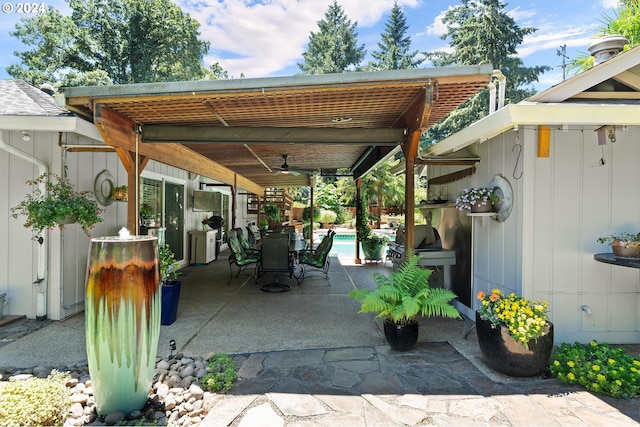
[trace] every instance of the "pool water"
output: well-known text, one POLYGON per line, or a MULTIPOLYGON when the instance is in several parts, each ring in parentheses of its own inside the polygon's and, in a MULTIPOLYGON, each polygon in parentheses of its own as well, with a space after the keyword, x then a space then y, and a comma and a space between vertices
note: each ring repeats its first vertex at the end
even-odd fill
MULTIPOLYGON (((330 256, 332 256, 340 258, 353 259, 355 255, 355 246, 356 242, 355 237, 355 233, 354 232, 346 234, 337 233, 334 237, 331 251, 330 252, 330 256)), ((360 248, 361 258, 363 255, 362 247, 360 248)), ((317 241, 322 240, 319 237, 317 241)))
POLYGON ((353 258, 355 255, 355 238, 351 239, 334 239, 332 247, 330 252, 330 256, 334 256, 340 258, 353 258))

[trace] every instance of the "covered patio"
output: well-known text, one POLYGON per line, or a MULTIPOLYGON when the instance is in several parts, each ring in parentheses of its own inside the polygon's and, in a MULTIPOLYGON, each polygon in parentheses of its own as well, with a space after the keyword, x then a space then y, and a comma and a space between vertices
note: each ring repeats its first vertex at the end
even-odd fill
MULTIPOLYGON (((128 228, 138 230, 138 178, 150 159, 188 171, 192 176, 208 178, 232 187, 234 215, 230 220, 231 229, 236 227, 237 197, 241 193, 262 196, 268 188, 313 187, 315 176, 335 176, 339 173, 358 179, 402 149, 406 160, 406 223, 414 224, 413 171, 421 134, 488 84, 494 71, 490 64, 475 66, 432 68, 318 75, 301 75, 286 77, 69 88, 64 92, 66 108, 95 123, 109 149, 115 149, 128 175, 128 228)), ((406 241, 413 244, 413 229, 408 227, 406 241)))

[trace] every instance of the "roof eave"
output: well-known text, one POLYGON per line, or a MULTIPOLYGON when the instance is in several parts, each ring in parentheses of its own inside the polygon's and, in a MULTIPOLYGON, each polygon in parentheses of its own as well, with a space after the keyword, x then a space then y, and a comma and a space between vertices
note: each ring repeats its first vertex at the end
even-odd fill
POLYGON ((475 143, 482 143, 517 126, 534 125, 559 126, 593 126, 612 125, 625 126, 640 125, 640 105, 631 105, 625 104, 615 105, 607 104, 605 109, 598 106, 583 104, 533 104, 521 103, 508 105, 457 133, 424 150, 421 155, 441 156, 457 151, 475 143))
POLYGON ((446 78, 461 76, 483 74, 490 74, 494 71, 491 63, 473 66, 467 66, 420 68, 404 70, 388 70, 373 72, 351 72, 331 74, 307 75, 299 75, 280 77, 248 78, 242 79, 207 80, 176 82, 145 83, 135 84, 85 87, 74 87, 62 88, 66 99, 86 97, 96 98, 118 96, 134 96, 139 97, 147 95, 214 92, 219 91, 243 91, 292 88, 314 86, 349 85, 362 84, 380 81, 398 81, 446 78))
POLYGON ((621 53, 601 63, 570 78, 527 99, 527 101, 534 102, 562 102, 596 85, 632 68, 640 63, 640 48, 637 47, 621 53))
POLYGON ((104 141, 93 123, 74 116, 36 116, 38 120, 34 120, 34 116, 30 115, 23 116, 0 116, 0 130, 29 131, 71 132, 102 142, 104 141))

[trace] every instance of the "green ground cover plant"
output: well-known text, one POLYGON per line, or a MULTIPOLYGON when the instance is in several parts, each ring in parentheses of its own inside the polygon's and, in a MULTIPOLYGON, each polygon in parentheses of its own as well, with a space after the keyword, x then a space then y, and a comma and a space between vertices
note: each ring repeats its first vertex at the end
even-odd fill
POLYGON ((588 390, 600 394, 621 398, 639 397, 640 393, 640 358, 629 355, 623 348, 612 348, 609 344, 592 341, 588 344, 575 343, 575 344, 562 343, 555 353, 550 368, 552 375, 564 383, 571 384, 580 384, 588 390))
POLYGON ((203 389, 214 392, 222 390, 227 391, 231 390, 233 383, 237 378, 237 368, 232 358, 226 354, 218 353, 209 359, 207 365, 209 372, 201 379, 200 383, 203 389))

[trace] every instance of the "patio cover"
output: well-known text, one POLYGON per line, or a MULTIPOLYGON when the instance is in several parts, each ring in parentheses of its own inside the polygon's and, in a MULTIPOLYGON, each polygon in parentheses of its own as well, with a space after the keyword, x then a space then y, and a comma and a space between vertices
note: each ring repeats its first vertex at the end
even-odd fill
POLYGON ((140 155, 259 194, 267 187, 285 188, 310 185, 310 175, 276 174, 285 154, 289 155, 287 163, 293 169, 330 173, 344 167, 357 179, 404 144, 437 122, 488 84, 493 69, 490 65, 454 67, 247 79, 159 83, 71 88, 64 89, 67 108, 93 121, 101 132, 107 144, 134 153, 137 142, 140 155))
MULTIPOLYGON (((491 64, 474 66, 431 68, 265 78, 158 83, 69 88, 64 91, 67 108, 94 122, 107 144, 114 147, 129 175, 130 200, 134 199, 137 177, 148 161, 153 159, 261 196, 266 188, 312 186, 315 173, 332 174, 344 169, 356 180, 402 148, 409 169, 417 153, 421 134, 488 84, 494 71, 491 64), (282 155, 288 155, 287 163, 292 170, 310 171, 314 173, 288 174, 278 173, 284 161, 282 155)), ((408 173, 406 200, 413 205, 413 176, 408 173)), ((130 203, 128 209, 129 227, 135 227, 136 207, 130 203)), ((407 223, 413 223, 413 206, 407 206, 407 223)))

